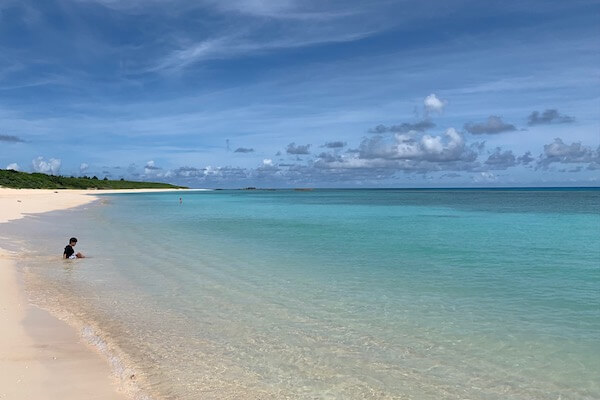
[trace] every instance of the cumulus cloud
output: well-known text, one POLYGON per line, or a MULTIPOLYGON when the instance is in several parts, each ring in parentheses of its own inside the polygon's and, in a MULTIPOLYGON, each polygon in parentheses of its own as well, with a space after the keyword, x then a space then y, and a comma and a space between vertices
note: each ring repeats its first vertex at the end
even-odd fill
POLYGON ((203 170, 194 167, 184 166, 171 171, 170 172, 170 176, 182 177, 189 178, 194 177, 198 177, 204 175, 204 174, 203 170))
POLYGON ((318 161, 321 161, 329 163, 337 161, 339 162, 343 161, 343 157, 339 155, 334 154, 325 152, 321 152, 317 157, 318 161))
POLYGON ((89 165, 86 163, 81 163, 80 166, 80 172, 83 173, 87 171, 89 169, 89 165))
MULTIPOLYGON (((498 147, 487 153, 484 141, 468 142, 458 130, 451 128, 434 135, 413 130, 405 133, 387 131, 383 134, 367 135, 356 150, 346 150, 346 142, 328 142, 320 146, 320 152, 295 162, 274 158, 260 159, 254 168, 242 168, 225 166, 185 167, 155 173, 150 175, 207 187, 244 187, 249 186, 268 187, 323 184, 327 182, 363 185, 372 182, 400 179, 400 174, 408 174, 405 179, 413 179, 410 175, 420 174, 456 182, 456 178, 469 179, 480 184, 498 182, 497 172, 521 165, 528 166, 534 165, 545 168, 553 163, 578 163, 574 165, 561 165, 563 171, 580 171, 584 169, 600 169, 600 149, 594 150, 579 143, 565 144, 560 138, 544 147, 544 154, 536 161, 529 151, 517 156, 513 151, 498 147)), ((290 143, 288 154, 308 154, 309 146, 290 143)), ((152 160, 146 163, 146 173, 160 169, 152 160)))
POLYGON ((20 171, 20 168, 18 164, 16 163, 11 163, 7 165, 5 169, 8 170, 20 171))
POLYGON ((545 124, 552 124, 571 123, 575 121, 574 117, 568 116, 560 113, 555 109, 547 109, 541 113, 537 111, 533 111, 528 117, 528 125, 532 126, 536 125, 545 124))
POLYGON ((242 168, 224 166, 226 167, 214 167, 209 165, 203 168, 199 168, 188 166, 181 167, 167 171, 163 175, 164 177, 173 180, 193 181, 202 184, 220 184, 225 182, 243 179, 247 178, 246 170, 242 168))
POLYGON ((470 144, 470 148, 478 153, 482 153, 484 151, 485 147, 485 141, 476 141, 478 142, 473 142, 470 144))
POLYGON ((45 160, 42 156, 40 156, 32 160, 33 171, 37 172, 55 175, 59 172, 61 165, 61 159, 50 158, 49 160, 45 160))
POLYGON ((8 135, 0 134, 0 142, 16 143, 23 142, 25 141, 16 136, 12 135, 8 135))
POLYGON ((517 160, 515 156, 511 150, 504 151, 498 146, 493 153, 489 155, 488 159, 483 163, 491 170, 504 170, 510 167, 513 167, 517 165, 517 160))
MULTIPOLYGON (((467 178, 469 172, 473 182, 480 184, 494 183, 499 179, 495 172, 522 165, 530 165, 535 161, 529 151, 517 157, 512 150, 507 150, 497 147, 482 158, 483 142, 467 143, 462 134, 455 129, 449 128, 443 134, 433 135, 416 132, 369 136, 363 139, 357 152, 341 152, 334 147, 296 163, 277 163, 275 159, 264 158, 253 168, 219 167, 208 166, 204 168, 183 167, 156 175, 207 186, 273 186, 308 185, 329 182, 340 182, 360 184, 398 178, 400 174, 427 174, 439 172, 439 179, 467 178)), ((557 139, 546 147, 537 165, 548 165, 554 162, 564 163, 575 162, 581 164, 567 167, 563 171, 580 171, 584 168, 600 170, 599 151, 576 143, 568 145, 557 139), (584 161, 589 165, 581 165, 584 161)))
POLYGON ((201 184, 220 184, 224 182, 231 182, 237 180, 242 180, 247 177, 246 170, 242 168, 224 166, 226 167, 214 167, 209 165, 203 168, 191 167, 187 166, 167 171, 164 176, 173 180, 182 180, 187 181, 192 180, 201 184))
POLYGON ((425 110, 428 114, 429 113, 433 112, 440 113, 442 112, 447 102, 446 101, 439 98, 434 94, 432 93, 424 99, 424 104, 425 110))
POLYGON ((349 169, 370 171, 377 176, 388 176, 399 171, 424 173, 431 171, 454 170, 467 170, 476 168, 480 164, 476 161, 478 153, 466 144, 461 134, 451 127, 443 135, 435 136, 413 132, 408 134, 378 135, 363 139, 357 153, 345 153, 341 155, 326 153, 321 153, 313 166, 335 170, 349 169))
POLYGON ((204 176, 217 176, 221 174, 221 168, 219 167, 213 167, 209 165, 204 168, 203 173, 204 176))
MULTIPOLYGON (((454 161, 462 159, 466 153, 471 152, 466 148, 463 136, 453 128, 449 128, 443 136, 434 136, 426 134, 419 137, 414 135, 404 134, 395 134, 391 143, 385 141, 381 135, 370 139, 363 140, 360 147, 360 157, 367 159, 373 158, 396 159, 406 159, 432 161, 454 161)), ((474 158, 470 153, 469 158, 474 158)))
POLYGON ((346 142, 338 141, 334 141, 332 142, 326 142, 322 147, 333 149, 336 149, 345 147, 347 143, 346 142))
POLYGON ((527 165, 531 163, 534 159, 532 156, 530 151, 528 151, 521 156, 517 158, 517 160, 520 164, 527 165))
POLYGON ((544 145, 544 151, 538 160, 537 167, 546 169, 553 163, 567 164, 572 163, 584 163, 589 164, 587 169, 597 169, 598 165, 600 165, 600 146, 595 150, 590 147, 582 145, 580 142, 574 142, 569 145, 563 142, 562 138, 555 138, 553 142, 548 144, 544 145))
POLYGON ((389 132, 396 133, 407 133, 411 131, 423 132, 428 129, 435 127, 436 125, 432 122, 428 120, 424 120, 414 123, 403 123, 399 125, 390 125, 392 126, 379 125, 369 130, 370 133, 376 133, 380 134, 389 132))
POLYGON ((466 131, 472 134, 478 135, 483 134, 496 134, 504 132, 515 131, 516 127, 513 125, 505 122, 498 116, 493 115, 488 117, 487 121, 480 123, 474 123, 468 122, 464 127, 466 131))
POLYGON ((249 153, 254 152, 254 150, 253 148, 249 148, 239 147, 233 152, 238 153, 249 153))
POLYGON ((152 160, 149 161, 148 160, 145 166, 146 169, 155 170, 161 169, 161 168, 156 166, 154 161, 152 160))
POLYGON ((494 173, 485 171, 484 172, 480 172, 479 174, 472 176, 472 180, 477 183, 489 183, 497 181, 497 177, 494 173))
POLYGON ((155 163, 153 160, 149 160, 144 167, 144 173, 147 175, 156 174, 157 171, 163 169, 155 165, 155 163))
POLYGON ((255 168, 247 171, 247 176, 253 179, 264 180, 268 181, 275 179, 281 179, 284 171, 280 169, 280 167, 270 159, 263 159, 262 164, 255 168))
POLYGON ((293 142, 287 146, 286 152, 289 154, 300 155, 304 155, 309 154, 309 152, 310 144, 304 145, 297 145, 293 142))

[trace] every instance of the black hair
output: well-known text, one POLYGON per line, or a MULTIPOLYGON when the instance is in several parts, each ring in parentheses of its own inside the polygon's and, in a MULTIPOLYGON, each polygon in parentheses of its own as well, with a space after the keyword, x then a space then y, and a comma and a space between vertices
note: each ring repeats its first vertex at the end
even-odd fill
POLYGON ((69 239, 69 243, 75 243, 77 242, 77 238, 73 237, 69 239))

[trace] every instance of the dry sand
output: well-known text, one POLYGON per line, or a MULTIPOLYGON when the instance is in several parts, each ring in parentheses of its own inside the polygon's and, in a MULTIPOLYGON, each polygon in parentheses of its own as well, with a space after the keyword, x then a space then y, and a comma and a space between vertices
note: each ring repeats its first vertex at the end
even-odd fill
POLYGON ((35 189, 12 189, 0 187, 0 223, 21 218, 26 214, 42 213, 52 211, 66 209, 79 206, 96 200, 95 194, 126 193, 155 192, 176 191, 195 191, 204 189, 149 189, 127 190, 57 190, 35 189))
MULTIPOLYGON (((75 329, 46 312, 28 303, 14 263, 14 255, 3 249, 0 242, 0 399, 29 400, 75 400, 126 399, 125 394, 120 392, 116 379, 112 377, 108 362, 83 341, 75 329)), ((21 218, 29 214, 46 212, 79 206, 98 199, 93 194, 117 192, 137 192, 141 190, 128 191, 60 190, 14 189, 0 188, 0 233, 3 223, 21 218)), ((159 189, 142 191, 164 191, 159 189)))

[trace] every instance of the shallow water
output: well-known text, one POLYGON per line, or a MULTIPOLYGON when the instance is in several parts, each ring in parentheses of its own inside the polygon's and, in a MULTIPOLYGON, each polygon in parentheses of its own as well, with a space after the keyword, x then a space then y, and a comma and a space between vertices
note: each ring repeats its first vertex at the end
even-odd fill
POLYGON ((54 213, 3 228, 3 235, 26 250, 21 263, 26 272, 28 288, 34 301, 56 311, 67 310, 72 319, 86 327, 86 335, 110 355, 119 374, 154 399, 236 398, 369 399, 600 399, 600 190, 422 190, 326 190, 309 192, 281 191, 217 191, 185 194, 179 206, 180 193, 110 195, 84 209, 54 213), (77 249, 93 257, 75 262, 57 259, 69 236, 79 236, 77 249), (22 233, 34 224, 37 231, 25 238, 22 233))

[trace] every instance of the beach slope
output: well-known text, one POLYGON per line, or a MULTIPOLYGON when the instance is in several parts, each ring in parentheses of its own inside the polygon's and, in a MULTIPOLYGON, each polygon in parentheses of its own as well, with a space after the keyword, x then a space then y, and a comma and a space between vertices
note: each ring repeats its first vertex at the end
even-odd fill
MULTIPOLYGON (((0 327, 0 399, 59 399, 63 400, 100 399, 127 399, 126 395, 120 391, 117 380, 112 376, 108 362, 91 347, 84 343, 75 329, 44 311, 28 303, 14 260, 17 255, 7 250, 0 243, 0 327)), ((2 235, 2 225, 31 214, 42 213, 80 206, 98 199, 94 194, 119 192, 162 191, 149 189, 116 191, 12 189, 0 188, 0 240, 7 240, 2 235)))

